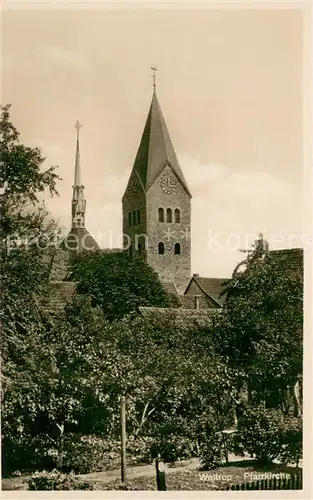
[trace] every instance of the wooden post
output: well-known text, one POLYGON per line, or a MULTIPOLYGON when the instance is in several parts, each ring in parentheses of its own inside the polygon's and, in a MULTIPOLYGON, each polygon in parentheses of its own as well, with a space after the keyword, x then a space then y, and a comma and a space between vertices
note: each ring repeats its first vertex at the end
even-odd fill
POLYGON ((121 480, 123 484, 126 480, 126 425, 125 404, 125 396, 123 395, 121 396, 120 407, 120 411, 121 433, 121 480))
POLYGON ((226 464, 228 464, 228 436, 226 433, 225 438, 225 454, 226 464))
POLYGON ((165 466, 164 463, 160 458, 160 455, 159 455, 155 462, 156 468, 156 472, 157 490, 160 491, 166 491, 165 466))

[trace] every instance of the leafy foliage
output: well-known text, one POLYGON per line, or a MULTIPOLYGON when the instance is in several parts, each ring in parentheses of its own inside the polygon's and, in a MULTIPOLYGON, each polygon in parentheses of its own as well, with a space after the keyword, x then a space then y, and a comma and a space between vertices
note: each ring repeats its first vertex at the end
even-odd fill
MULTIPOLYGON (((159 454, 166 460, 176 460, 199 454, 207 468, 220 463, 222 450, 220 439, 221 431, 233 424, 233 412, 239 390, 246 381, 253 402, 266 401, 267 406, 284 406, 287 390, 302 377, 302 276, 297 267, 286 271, 286 264, 268 259, 261 260, 248 257, 245 273, 236 272, 228 285, 225 311, 215 328, 192 327, 181 329, 173 322, 139 318, 135 313, 139 305, 168 307, 170 302, 155 272, 140 259, 132 258, 124 252, 81 255, 74 265, 72 275, 84 297, 77 297, 65 310, 55 313, 49 309, 52 290, 49 280, 50 264, 47 247, 55 235, 56 228, 40 202, 40 195, 46 189, 52 194, 56 193, 55 183, 58 178, 53 167, 42 173, 43 157, 38 149, 27 148, 19 143, 19 134, 9 120, 9 108, 5 107, 1 118, 3 131, 1 146, 2 164, 1 181, 3 209, 2 248, 3 341, 2 346, 2 447, 6 469, 41 468, 88 472, 110 467, 116 462, 118 454, 120 395, 126 395, 128 451, 132 460, 146 461, 159 454)), ((276 411, 243 407, 243 413, 239 421, 238 445, 264 459, 278 457, 285 462, 301 455, 301 421, 276 411)), ((72 476, 44 472, 33 477, 30 483, 32 489, 68 489, 77 487, 72 476)))
POLYGON ((284 463, 298 463, 302 455, 302 419, 284 415, 281 410, 271 409, 266 409, 262 406, 248 407, 238 424, 238 430, 235 440, 235 445, 238 450, 245 451, 262 461, 267 462, 277 459, 284 463))
POLYGON ((211 429, 207 432, 205 440, 201 443, 200 448, 200 452, 201 468, 208 470, 214 469, 222 464, 224 458, 223 453, 223 442, 220 433, 214 432, 214 429, 211 429))
POLYGON ((1 207, 2 237, 7 237, 8 235, 25 236, 29 238, 30 234, 39 229, 40 213, 31 211, 32 207, 40 205, 39 194, 48 189, 51 195, 57 194, 56 187, 56 182, 59 178, 55 171, 55 167, 51 167, 44 171, 40 170, 45 159, 38 148, 32 148, 24 145, 19 142, 19 133, 10 120, 10 105, 2 106, 1 120, 1 137, 0 146, 1 168, 0 184, 1 196, 1 207))
MULTIPOLYGON (((130 457, 133 461, 134 448, 138 450, 142 442, 143 451, 138 453, 137 460, 150 460, 156 452, 174 461, 197 453, 197 441, 204 428, 208 407, 218 429, 223 429, 229 418, 229 410, 233 405, 235 394, 232 374, 220 360, 216 360, 208 345, 207 335, 201 330, 180 331, 174 324, 149 322, 139 318, 110 322, 105 318, 100 308, 92 307, 88 300, 79 298, 59 316, 57 323, 49 328, 44 339, 44 344, 49 345, 52 376, 47 376, 43 393, 34 394, 31 399, 33 407, 32 416, 25 426, 34 437, 37 433, 47 434, 48 444, 43 440, 42 455, 44 463, 66 470, 70 467, 78 471, 94 470, 105 465, 108 454, 107 443, 119 440, 119 398, 121 394, 126 394, 127 430, 130 457), (72 433, 98 436, 89 441, 73 439, 72 433), (57 428, 64 428, 64 439, 60 438, 57 428), (57 455, 62 456, 61 466, 57 455), (76 452, 70 443, 75 443, 76 452)), ((26 405, 24 420, 31 413, 26 405)), ((29 447, 36 440, 29 435, 29 447)))
POLYGON ((38 410, 42 411, 45 397, 45 390, 53 381, 50 351, 44 340, 47 331, 52 326, 53 320, 46 308, 50 293, 49 274, 49 265, 43 258, 47 242, 54 237, 55 223, 48 218, 43 206, 38 197, 46 188, 51 194, 56 194, 55 184, 58 177, 52 167, 43 172, 41 169, 44 159, 38 149, 27 147, 19 143, 19 134, 11 122, 9 114, 9 105, 2 108, 1 123, 2 134, 0 143, 1 171, 0 185, 1 189, 1 263, 2 279, 1 283, 3 326, 2 334, 2 427, 3 449, 10 454, 15 449, 23 447, 32 426, 36 426, 36 418, 38 410))
POLYGON ((91 298, 94 305, 100 305, 107 318, 111 320, 121 318, 128 314, 133 314, 137 312, 138 306, 152 306, 165 307, 169 306, 170 302, 160 282, 156 273, 140 258, 133 257, 124 252, 114 252, 106 253, 99 251, 98 253, 88 254, 84 254, 78 257, 73 269, 73 279, 79 282, 79 292, 87 294, 91 298))
POLYGON ((28 483, 28 489, 31 490, 92 490, 94 489, 92 484, 86 481, 83 481, 76 477, 73 473, 64 474, 56 470, 49 472, 45 471, 39 472, 34 473, 30 479, 28 483))
POLYGON ((155 438, 153 443, 150 449, 151 457, 155 458, 159 456, 166 462, 172 462, 186 459, 191 458, 194 454, 194 449, 192 440, 188 437, 172 433, 174 434, 168 435, 161 435, 155 438))
POLYGON ((215 337, 217 347, 220 353, 233 366, 245 373, 250 398, 257 402, 265 401, 268 407, 283 407, 286 403, 286 393, 289 387, 293 387, 302 376, 303 297, 303 272, 301 262, 294 258, 284 259, 275 257, 269 253, 264 259, 247 257, 245 272, 235 272, 227 287, 227 299, 223 315, 221 315, 215 337))

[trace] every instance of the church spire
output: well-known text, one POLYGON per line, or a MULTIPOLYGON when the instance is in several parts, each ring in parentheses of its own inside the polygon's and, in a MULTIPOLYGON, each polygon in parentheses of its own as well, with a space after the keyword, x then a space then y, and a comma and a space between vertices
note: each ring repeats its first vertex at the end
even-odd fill
POLYGON ((123 233, 126 237, 124 248, 129 250, 130 254, 140 255, 157 273, 161 282, 170 284, 182 294, 190 280, 191 268, 191 240, 190 236, 191 218, 191 194, 176 155, 157 96, 155 80, 156 67, 151 67, 153 74, 153 92, 152 99, 137 153, 125 192, 122 199, 123 221, 123 233), (171 232, 170 237, 164 236, 171 232))
POLYGON ((82 126, 77 120, 75 127, 77 131, 76 146, 75 168, 74 177, 73 191, 72 204, 72 228, 85 228, 85 219, 86 201, 84 197, 84 187, 81 180, 80 150, 79 145, 79 131, 82 126))
POLYGON ((155 74, 156 68, 152 67, 154 74, 153 92, 151 104, 133 167, 132 172, 136 172, 140 179, 145 192, 147 192, 166 166, 169 165, 189 196, 191 196, 188 186, 178 161, 166 124, 157 96, 155 85, 155 74))
POLYGON ((75 125, 76 131, 77 129, 76 144, 76 150, 75 167, 74 182, 74 186, 80 186, 81 184, 81 172, 80 159, 79 140, 79 133, 80 129, 82 126, 78 120, 75 125))

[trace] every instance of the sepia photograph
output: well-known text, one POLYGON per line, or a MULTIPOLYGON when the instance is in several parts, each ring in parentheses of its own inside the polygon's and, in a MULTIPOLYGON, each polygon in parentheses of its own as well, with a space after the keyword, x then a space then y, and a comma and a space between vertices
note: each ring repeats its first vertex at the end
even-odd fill
POLYGON ((310 176, 306 163, 306 31, 308 12, 301 2, 259 3, 179 2, 141 3, 7 2, 2 14, 1 180, 1 440, 2 490, 16 495, 26 491, 60 490, 92 491, 165 491, 222 492, 226 499, 230 491, 280 490, 290 498, 299 498, 309 466, 305 460, 303 430, 309 410, 304 397, 309 376, 303 368, 304 354, 309 351, 304 330, 310 327, 312 305, 303 292, 310 293, 312 234, 308 225, 310 176))

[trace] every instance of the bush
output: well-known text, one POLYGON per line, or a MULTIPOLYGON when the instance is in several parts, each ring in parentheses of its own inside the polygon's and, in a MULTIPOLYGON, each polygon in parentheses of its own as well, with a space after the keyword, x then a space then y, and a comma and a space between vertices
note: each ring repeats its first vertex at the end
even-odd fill
POLYGON ((172 462, 186 459, 190 458, 194 455, 193 451, 193 447, 191 441, 184 436, 174 435, 170 435, 168 436, 163 436, 154 438, 150 448, 150 451, 152 459, 158 457, 160 454, 160 458, 166 462, 172 462))
POLYGON ((93 485, 85 481, 81 481, 77 478, 71 473, 67 474, 64 474, 57 470, 54 470, 50 472, 45 471, 37 472, 31 476, 28 482, 28 489, 31 490, 93 490, 93 485))
POLYGON ((48 435, 28 436, 21 440, 15 440, 5 441, 2 449, 3 457, 3 475, 7 475, 16 470, 26 471, 43 470, 52 471, 54 468, 64 472, 68 472, 72 471, 78 474, 114 469, 120 467, 120 443, 117 441, 109 440, 95 436, 86 436, 69 433, 64 435, 62 449, 59 440, 53 440, 48 435))
POLYGON ((57 466, 57 456, 56 443, 47 435, 43 435, 33 436, 25 434, 21 436, 15 436, 8 438, 3 438, 2 443, 2 474, 5 476, 17 470, 26 470, 44 469, 51 470, 57 466))
POLYGON ((119 441, 109 440, 96 436, 84 436, 72 434, 69 434, 64 436, 63 455, 61 470, 68 472, 72 471, 78 474, 82 474, 118 468, 120 465, 120 445, 119 441))
POLYGON ((127 463, 130 465, 149 464, 152 462, 153 458, 151 450, 154 442, 153 438, 149 437, 142 437, 133 439, 130 435, 127 441, 126 447, 127 457, 127 463))
POLYGON ((278 457, 281 462, 285 464, 296 464, 298 467, 303 452, 302 447, 303 443, 302 436, 302 419, 295 417, 286 417, 284 423, 285 430, 282 436, 282 444, 279 456, 278 457))
POLYGON ((302 423, 301 419, 284 415, 280 410, 274 409, 265 409, 260 406, 257 407, 251 407, 247 409, 238 423, 238 431, 235 437, 235 451, 245 451, 263 462, 269 462, 277 459, 284 463, 298 463, 302 455, 302 423))
POLYGON ((199 444, 201 467, 204 469, 208 470, 212 469, 221 465, 224 459, 224 451, 222 435, 220 432, 213 432, 211 433, 207 433, 205 439, 199 444))

